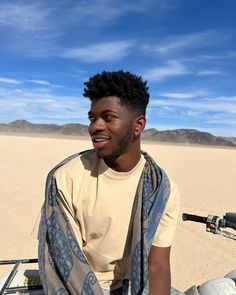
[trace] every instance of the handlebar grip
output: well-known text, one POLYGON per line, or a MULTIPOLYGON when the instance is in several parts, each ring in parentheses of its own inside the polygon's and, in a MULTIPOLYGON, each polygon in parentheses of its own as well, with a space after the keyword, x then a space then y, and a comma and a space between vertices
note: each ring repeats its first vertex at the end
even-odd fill
POLYGON ((182 215, 182 220, 185 221, 192 221, 206 224, 207 220, 207 217, 203 217, 201 216, 195 215, 184 213, 182 215))
POLYGON ((228 212, 227 212, 223 218, 224 220, 224 227, 228 227, 233 229, 236 230, 236 213, 228 212))
POLYGON ((236 226, 236 213, 228 212, 227 212, 224 217, 224 218, 227 222, 234 223, 236 226))

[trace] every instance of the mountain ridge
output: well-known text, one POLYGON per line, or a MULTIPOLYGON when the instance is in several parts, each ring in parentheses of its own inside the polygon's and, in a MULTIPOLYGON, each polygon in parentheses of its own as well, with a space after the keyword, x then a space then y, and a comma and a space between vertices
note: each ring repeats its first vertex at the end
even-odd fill
MULTIPOLYGON (((209 145, 226 146, 231 147, 236 147, 236 137, 223 137, 215 136, 207 132, 203 132, 196 129, 179 129, 159 131, 155 128, 145 129, 142 135, 142 139, 146 140, 167 142, 180 143, 192 144, 209 145)), ((7 124, 3 123, 0 123, 0 133, 18 133, 54 135, 56 134, 68 136, 88 136, 88 126, 82 124, 76 123, 71 123, 62 125, 52 124, 35 124, 23 119, 11 122, 7 124)))

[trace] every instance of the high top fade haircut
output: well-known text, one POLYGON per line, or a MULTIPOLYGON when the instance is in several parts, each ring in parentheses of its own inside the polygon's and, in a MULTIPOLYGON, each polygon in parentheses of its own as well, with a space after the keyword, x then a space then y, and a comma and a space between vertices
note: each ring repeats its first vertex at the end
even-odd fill
POLYGON ((126 106, 135 111, 140 115, 145 115, 147 106, 149 101, 149 95, 148 91, 147 82, 143 81, 142 77, 133 74, 127 71, 127 72, 121 70, 112 72, 104 71, 91 77, 90 77, 88 81, 84 83, 84 91, 83 95, 88 98, 93 102, 102 98, 110 96, 115 96, 119 98, 121 104, 126 106))

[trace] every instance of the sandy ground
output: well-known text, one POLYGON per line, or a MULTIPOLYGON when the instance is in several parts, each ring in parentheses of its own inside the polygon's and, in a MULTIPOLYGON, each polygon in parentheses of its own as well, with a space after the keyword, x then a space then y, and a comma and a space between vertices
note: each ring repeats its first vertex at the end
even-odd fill
MULTIPOLYGON (((204 225, 181 221, 182 212, 186 212, 201 215, 215 214, 221 216, 226 212, 236 212, 236 150, 227 148, 182 146, 143 142, 143 149, 150 153, 159 164, 178 184, 182 200, 181 210, 171 256, 172 274, 172 285, 182 291, 194 284, 200 284, 208 279, 222 276, 236 267, 235 250, 236 242, 219 236, 207 233, 204 225)), ((0 219, 0 259, 32 258, 37 256, 37 241, 32 238, 30 234, 35 220, 39 212, 44 196, 44 184, 47 173, 52 167, 66 156, 91 147, 90 141, 83 139, 74 139, 29 137, 0 135, 0 206, 1 210, 0 219)), ((6 271, 6 267, 0 267, 0 275, 6 271)))

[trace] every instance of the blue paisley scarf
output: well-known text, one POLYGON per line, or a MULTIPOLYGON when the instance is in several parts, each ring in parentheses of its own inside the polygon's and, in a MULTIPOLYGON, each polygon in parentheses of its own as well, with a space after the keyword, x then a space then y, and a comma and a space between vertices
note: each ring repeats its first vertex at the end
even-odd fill
MULTIPOLYGON (((71 294, 84 295, 103 295, 102 290, 81 249, 76 239, 64 209, 58 193, 56 180, 54 174, 57 169, 76 157, 81 156, 84 152, 69 157, 60 163, 53 169, 49 172, 46 183, 45 200, 41 214, 41 220, 39 230, 39 270, 42 283, 46 294, 51 295, 67 295, 71 294)), ((146 162, 137 189, 132 211, 131 222, 129 233, 131 238, 130 253, 131 277, 130 282, 132 295, 149 295, 148 272, 148 256, 156 230, 163 212, 170 193, 170 186, 168 178, 164 171, 156 165, 154 161, 147 153, 143 152, 146 162)))

